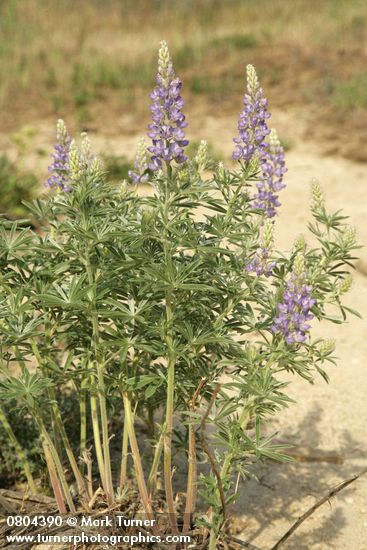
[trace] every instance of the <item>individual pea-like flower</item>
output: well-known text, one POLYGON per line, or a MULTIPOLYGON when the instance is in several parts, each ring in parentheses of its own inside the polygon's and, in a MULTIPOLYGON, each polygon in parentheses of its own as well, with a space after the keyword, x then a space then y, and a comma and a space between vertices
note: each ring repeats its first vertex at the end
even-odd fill
POLYGON ((305 271, 304 257, 302 254, 298 254, 295 259, 293 270, 286 284, 282 300, 277 306, 277 315, 274 320, 271 330, 275 333, 279 333, 283 335, 288 344, 305 342, 307 333, 310 328, 309 322, 314 317, 310 311, 312 307, 316 302, 312 295, 312 286, 308 284, 305 271))
POLYGON ((274 239, 273 234, 273 230, 274 226, 271 220, 267 220, 263 226, 260 238, 259 246, 254 256, 245 267, 246 271, 255 273, 259 276, 263 274, 268 277, 272 274, 272 271, 276 265, 274 261, 269 261, 269 257, 271 253, 274 239))
POLYGON ((152 145, 148 149, 152 156, 149 164, 149 168, 154 171, 160 170, 163 161, 167 166, 173 160, 179 163, 183 163, 188 158, 184 153, 184 149, 189 143, 185 136, 184 128, 188 126, 182 111, 184 102, 180 94, 182 85, 181 80, 175 75, 167 45, 165 41, 161 42, 158 57, 158 73, 156 79, 157 85, 154 90, 150 95, 152 102, 151 108, 152 116, 152 122, 149 126, 148 136, 152 139, 152 145))
POLYGON ((270 131, 269 146, 263 153, 261 160, 261 173, 260 180, 256 183, 257 193, 254 197, 254 206, 263 210, 268 218, 273 218, 276 214, 276 210, 280 205, 278 198, 278 192, 286 186, 283 182, 283 177, 286 171, 284 156, 284 150, 274 129, 270 131))
POLYGON ((67 192, 71 190, 70 184, 69 167, 69 153, 72 140, 67 131, 64 121, 60 119, 57 122, 56 131, 57 143, 54 147, 54 153, 51 155, 53 160, 52 164, 48 168, 50 175, 45 185, 49 187, 57 187, 62 191, 67 192))
POLYGON ((260 86, 255 69, 252 65, 247 65, 247 91, 243 99, 244 107, 238 118, 238 129, 239 135, 233 140, 236 146, 231 157, 235 160, 240 160, 249 161, 255 156, 263 157, 262 156, 267 146, 265 140, 270 131, 266 121, 270 116, 267 108, 268 104, 267 100, 264 96, 263 90, 260 86))
POLYGON ((134 170, 129 170, 128 174, 131 179, 134 183, 146 183, 149 177, 149 173, 147 175, 148 165, 147 144, 145 138, 141 138, 138 143, 134 164, 134 170))

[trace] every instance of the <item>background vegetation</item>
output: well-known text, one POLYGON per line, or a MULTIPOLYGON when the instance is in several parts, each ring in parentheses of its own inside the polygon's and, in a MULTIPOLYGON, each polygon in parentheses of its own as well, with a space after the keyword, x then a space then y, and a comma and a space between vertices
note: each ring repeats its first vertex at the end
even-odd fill
MULTIPOLYGON (((118 113, 127 108, 146 114, 146 92, 151 88, 154 75, 154 56, 159 41, 163 38, 169 42, 177 70, 185 81, 185 97, 198 96, 211 101, 214 115, 218 109, 238 111, 238 95, 243 91, 244 65, 249 61, 258 67, 259 75, 273 106, 306 106, 311 112, 308 128, 329 140, 335 140, 344 153, 357 158, 363 154, 348 143, 364 130, 367 119, 367 74, 365 66, 367 29, 367 3, 363 0, 173 0, 59 0, 3 0, 0 5, 0 95, 1 107, 0 122, 2 131, 12 130, 40 118, 70 115, 82 127, 89 126, 106 131, 118 113)), ((201 103, 195 98, 196 110, 201 103)))

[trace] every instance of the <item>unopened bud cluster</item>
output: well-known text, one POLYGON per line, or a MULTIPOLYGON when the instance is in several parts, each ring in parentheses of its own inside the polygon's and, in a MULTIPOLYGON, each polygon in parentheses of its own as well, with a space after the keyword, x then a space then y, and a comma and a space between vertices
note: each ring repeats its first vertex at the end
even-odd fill
POLYGON ((203 140, 201 140, 197 153, 194 160, 197 166, 198 171, 201 172, 205 170, 207 166, 208 162, 208 146, 207 141, 203 140))
POLYGON ((312 207, 315 211, 319 211, 323 209, 325 205, 324 196, 320 185, 318 181, 317 180, 313 180, 311 184, 312 206, 312 207))

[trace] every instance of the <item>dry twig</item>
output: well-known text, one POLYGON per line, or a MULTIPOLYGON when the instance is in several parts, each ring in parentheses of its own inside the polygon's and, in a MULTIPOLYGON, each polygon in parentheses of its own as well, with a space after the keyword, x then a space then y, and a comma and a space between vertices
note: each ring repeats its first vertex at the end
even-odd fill
POLYGON ((323 504, 342 490, 348 486, 362 476, 367 473, 367 468, 364 468, 360 473, 353 476, 344 481, 338 485, 334 487, 323 497, 319 500, 308 510, 301 516, 297 520, 288 530, 282 537, 270 550, 278 550, 288 539, 301 524, 309 517, 323 504))

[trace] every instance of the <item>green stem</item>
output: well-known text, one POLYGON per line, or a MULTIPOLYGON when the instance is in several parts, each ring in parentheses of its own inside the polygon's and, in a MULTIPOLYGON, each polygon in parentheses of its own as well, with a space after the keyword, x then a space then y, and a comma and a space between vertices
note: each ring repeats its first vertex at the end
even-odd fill
POLYGON ((41 436, 46 443, 50 451, 53 461, 55 465, 64 495, 68 505, 71 512, 76 512, 75 507, 73 501, 66 478, 64 472, 62 464, 51 438, 48 433, 40 416, 36 413, 34 413, 35 418, 39 427, 41 434, 41 436))
POLYGON ((87 384, 87 378, 83 377, 81 382, 80 403, 79 407, 80 409, 80 456, 84 458, 86 451, 87 427, 87 412, 86 408, 87 384))
MULTIPOLYGON (((172 298, 172 293, 171 289, 167 289, 165 293, 165 300, 167 331, 166 337, 167 351, 167 383, 166 412, 164 436, 164 476, 166 500, 168 509, 171 528, 174 534, 178 534, 177 520, 173 493, 172 480, 172 438, 173 424, 174 402, 175 362, 175 354, 173 342, 173 321, 172 298)), ((164 244, 164 251, 166 268, 168 273, 172 274, 173 268, 173 264, 172 257, 173 253, 170 242, 170 237, 168 229, 169 219, 170 193, 170 189, 172 177, 172 169, 167 163, 167 179, 165 191, 165 197, 163 213, 163 218, 165 235, 164 244)))
POLYGON ((152 439, 156 438, 155 437, 155 430, 154 411, 154 407, 148 404, 147 426, 149 433, 149 437, 152 439))
POLYGON ((24 450, 17 439, 14 433, 2 408, 0 406, 0 421, 4 428, 10 441, 16 452, 17 457, 21 463, 22 467, 28 483, 29 488, 32 494, 36 494, 37 492, 36 486, 32 475, 30 465, 28 461, 24 450))
POLYGON ((63 494, 61 486, 59 480, 57 476, 56 468, 48 445, 44 439, 43 444, 43 448, 45 456, 47 466, 50 478, 51 485, 54 493, 56 502, 58 506, 59 511, 62 515, 67 513, 63 494))
POLYGON ((192 515, 195 510, 196 505, 197 489, 197 475, 196 452, 196 444, 194 426, 190 423, 189 428, 189 439, 188 462, 188 474, 187 485, 186 504, 185 508, 183 532, 185 532, 189 530, 192 515))
POLYGON ((105 490, 110 504, 114 504, 114 495, 112 479, 111 462, 109 444, 108 421, 106 402, 106 394, 104 380, 104 365, 100 359, 99 354, 99 336, 98 315, 96 309, 96 297, 95 286, 96 284, 92 267, 90 260, 89 251, 86 256, 86 267, 89 284, 92 285, 93 290, 92 309, 91 313, 93 336, 94 360, 97 373, 98 389, 98 396, 100 409, 102 433, 103 457, 104 467, 105 490))
POLYGON ((126 421, 126 412, 125 414, 123 430, 123 437, 122 448, 121 459, 120 482, 120 488, 122 489, 126 486, 127 478, 127 473, 128 451, 128 446, 129 440, 128 429, 128 425, 126 421))
MULTIPOLYGON (((99 419, 98 410, 98 404, 96 396, 93 392, 94 390, 92 389, 90 395, 91 416, 93 432, 95 449, 97 460, 98 467, 101 479, 102 487, 107 494, 107 489, 105 475, 105 470, 103 454, 102 445, 100 435, 99 419)), ((92 373, 91 382, 92 380, 91 387, 93 388, 94 375, 92 373)))
MULTIPOLYGON (((188 474, 186 496, 186 502, 184 518, 183 532, 189 531, 192 515, 196 508, 197 492, 197 472, 196 449, 196 441, 195 430, 193 422, 189 422, 189 434, 188 441, 189 439, 188 460, 188 474)), ((196 408, 196 404, 201 392, 207 381, 205 377, 202 377, 189 403, 189 409, 192 414, 194 414, 196 408)))
POLYGON ((175 367, 174 358, 170 352, 168 361, 167 386, 166 422, 164 436, 164 474, 166 499, 169 515, 170 524, 174 534, 178 532, 176 512, 175 508, 172 484, 172 439, 173 423, 174 401, 174 383, 175 367))
MULTIPOLYGON (((220 477, 222 481, 225 480, 229 473, 232 465, 233 456, 230 452, 229 454, 227 454, 225 459, 220 473, 220 477)), ((239 424, 242 429, 246 428, 251 415, 250 407, 244 407, 244 408, 239 418, 239 424)), ((220 526, 218 525, 210 530, 210 534, 209 545, 208 550, 215 550, 220 526)), ((217 491, 218 501, 219 499, 219 491, 217 491)))
POLYGON ((210 531, 210 535, 209 540, 208 550, 216 550, 217 547, 218 531, 212 528, 210 531))
MULTIPOLYGON (((60 434, 67 456, 77 484, 79 493, 87 503, 89 501, 85 483, 80 471, 71 446, 70 441, 67 435, 58 405, 54 388, 50 387, 49 390, 49 396, 52 402, 52 410, 56 431, 60 434)), ((37 344, 35 340, 32 340, 31 344, 33 352, 43 373, 45 374, 45 367, 37 344)), ((61 456, 59 450, 55 445, 55 449, 58 455, 61 456)))
POLYGON ((111 464, 109 444, 108 419, 105 395, 104 376, 103 366, 98 362, 97 367, 99 394, 99 399, 101 418, 103 451, 105 470, 105 476, 107 492, 107 496, 110 500, 110 504, 114 504, 114 494, 112 478, 111 464))
POLYGON ((163 449, 164 443, 164 429, 159 438, 158 442, 156 446, 152 465, 150 473, 148 479, 148 491, 151 496, 155 492, 156 480, 159 464, 163 449))
MULTIPOLYGON (((127 392, 123 392, 123 398, 125 414, 125 421, 127 424, 130 446, 133 458, 139 492, 143 507, 148 519, 154 519, 152 507, 145 482, 143 469, 135 432, 133 415, 129 396, 127 392)), ((154 521, 153 527, 153 531, 158 532, 154 521)))

